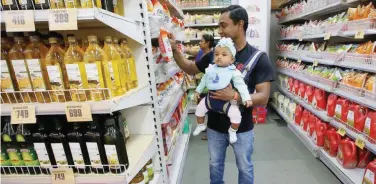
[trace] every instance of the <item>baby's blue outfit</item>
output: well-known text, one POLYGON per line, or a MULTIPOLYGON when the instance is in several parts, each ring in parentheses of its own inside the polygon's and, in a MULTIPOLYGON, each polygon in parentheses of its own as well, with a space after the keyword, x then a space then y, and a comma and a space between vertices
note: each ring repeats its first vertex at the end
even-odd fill
MULTIPOLYGON (((200 82, 200 83, 196 89, 196 92, 201 93, 204 89, 207 86, 208 90, 213 91, 223 89, 227 87, 231 82, 232 80, 234 86, 238 91, 240 95, 243 102, 244 104, 245 102, 246 101, 251 100, 247 86, 244 81, 243 77, 240 71, 236 69, 235 65, 232 64, 226 67, 222 67, 215 65, 217 64, 212 64, 206 69, 205 73, 200 82)), ((210 95, 208 95, 209 99, 211 102, 216 99, 214 99, 210 98, 210 95)), ((222 107, 212 107, 216 109, 218 108, 222 109, 222 107)), ((222 101, 225 102, 227 101, 222 101)))

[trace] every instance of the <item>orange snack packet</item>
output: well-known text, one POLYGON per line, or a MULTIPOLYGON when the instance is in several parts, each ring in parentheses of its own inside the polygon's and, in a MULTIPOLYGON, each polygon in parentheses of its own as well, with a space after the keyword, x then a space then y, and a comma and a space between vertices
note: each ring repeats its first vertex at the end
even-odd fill
POLYGON ((172 61, 173 57, 173 53, 170 42, 168 37, 169 33, 168 31, 162 28, 160 30, 160 35, 158 39, 160 50, 161 53, 164 61, 168 62, 172 61))

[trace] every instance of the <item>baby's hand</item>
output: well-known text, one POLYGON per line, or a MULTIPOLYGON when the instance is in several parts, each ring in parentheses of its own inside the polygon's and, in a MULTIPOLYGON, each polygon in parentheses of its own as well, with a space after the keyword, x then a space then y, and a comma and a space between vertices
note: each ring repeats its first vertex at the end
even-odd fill
POLYGON ((244 104, 247 108, 252 106, 253 103, 252 100, 248 100, 244 102, 246 103, 244 104))

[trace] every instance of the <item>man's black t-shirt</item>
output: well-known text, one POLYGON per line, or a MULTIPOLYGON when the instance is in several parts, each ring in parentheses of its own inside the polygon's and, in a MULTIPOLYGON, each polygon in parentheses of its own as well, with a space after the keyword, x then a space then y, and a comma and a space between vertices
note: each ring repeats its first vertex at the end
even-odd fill
MULTIPOLYGON (((262 54, 259 59, 252 72, 249 76, 248 89, 250 94, 254 93, 256 85, 261 83, 268 82, 273 82, 275 73, 267 54, 262 54)), ((208 126, 209 128, 222 133, 228 133, 228 129, 231 124, 229 119, 226 114, 220 114, 215 112, 209 111, 208 114, 208 126)), ((248 131, 253 129, 252 114, 252 107, 248 108, 244 108, 241 112, 242 118, 239 128, 237 132, 239 133, 248 131)), ((246 62, 253 53, 257 52, 257 49, 253 47, 247 43, 247 45, 241 50, 236 53, 234 65, 243 64, 246 62)), ((198 62, 197 60, 196 65, 201 72, 205 72, 205 69, 213 62, 214 56, 214 52, 212 51, 204 55, 198 62)))

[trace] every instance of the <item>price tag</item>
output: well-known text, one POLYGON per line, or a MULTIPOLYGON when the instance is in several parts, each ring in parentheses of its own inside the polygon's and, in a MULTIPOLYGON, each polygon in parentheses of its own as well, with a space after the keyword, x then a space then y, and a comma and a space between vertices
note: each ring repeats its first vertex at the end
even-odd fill
POLYGON ((324 37, 324 40, 329 40, 331 36, 331 33, 326 33, 324 37))
POLYGON ((5 22, 6 31, 9 32, 26 32, 35 31, 34 15, 34 11, 32 10, 13 10, 11 11, 3 11, 4 18, 5 22))
POLYGON ((12 107, 11 118, 11 124, 32 124, 36 123, 35 106, 31 105, 20 104, 12 107))
POLYGON ((298 39, 299 41, 303 41, 303 39, 302 35, 299 35, 298 39))
POLYGON ((72 168, 51 168, 51 170, 52 184, 75 184, 75 180, 72 168))
POLYGON ((363 149, 365 147, 365 143, 364 139, 358 136, 356 139, 355 144, 357 146, 361 149, 363 149))
POLYGON ((69 122, 83 122, 92 121, 92 117, 90 105, 86 103, 67 103, 66 106, 65 110, 68 123, 69 122))
POLYGON ((285 60, 288 58, 285 56, 284 59, 285 60))
POLYGON ((355 39, 364 39, 364 33, 365 35, 364 31, 357 31, 355 35, 355 39))
POLYGON ((313 62, 313 66, 316 67, 314 66, 318 66, 318 61, 317 60, 313 62))
POLYGON ((302 62, 302 59, 300 57, 297 62, 300 63, 302 62))
POLYGON ((50 31, 57 30, 78 30, 77 21, 77 9, 72 9, 50 9, 49 12, 49 29, 50 31))
POLYGON ((185 43, 190 43, 190 39, 188 38, 186 38, 184 42, 185 43))
POLYGON ((346 132, 347 131, 343 128, 339 128, 337 131, 338 134, 342 136, 345 136, 346 132))

